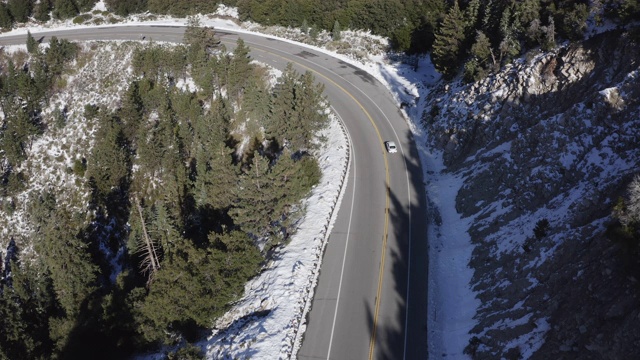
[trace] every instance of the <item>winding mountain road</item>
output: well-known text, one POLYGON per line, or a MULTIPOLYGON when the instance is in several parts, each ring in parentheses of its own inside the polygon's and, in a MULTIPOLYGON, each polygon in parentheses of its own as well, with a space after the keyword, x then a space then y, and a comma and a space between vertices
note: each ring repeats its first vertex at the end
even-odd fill
MULTIPOLYGON (((330 55, 291 43, 253 34, 235 33, 230 30, 217 30, 218 36, 231 48, 239 36, 251 47, 251 57, 281 70, 291 61, 299 72, 312 71, 318 81, 325 85, 325 95, 346 126, 351 140, 351 162, 346 191, 325 251, 319 281, 308 317, 308 326, 297 358, 303 359, 427 359, 427 275, 428 263, 426 226, 427 220, 425 192, 418 152, 408 125, 400 114, 391 94, 382 84, 366 72, 330 55), (398 153, 387 155, 382 141, 393 140, 398 146, 398 153)), ((74 40, 148 40, 182 42, 184 28, 163 26, 117 26, 41 32, 33 33, 34 37, 46 41, 52 36, 74 40)), ((0 45, 26 44, 26 35, 0 37, 0 45)))

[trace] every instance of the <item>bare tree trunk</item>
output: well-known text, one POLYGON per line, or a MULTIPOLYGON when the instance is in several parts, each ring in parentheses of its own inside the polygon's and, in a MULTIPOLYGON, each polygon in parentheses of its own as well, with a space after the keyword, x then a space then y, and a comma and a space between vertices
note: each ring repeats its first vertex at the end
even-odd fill
POLYGON ((144 271, 150 271, 149 279, 147 285, 149 284, 151 280, 153 275, 160 267, 154 243, 153 242, 148 235, 144 219, 140 202, 136 195, 134 198, 140 219, 142 227, 143 232, 144 244, 140 246, 139 251, 144 254, 144 258, 141 265, 144 271))

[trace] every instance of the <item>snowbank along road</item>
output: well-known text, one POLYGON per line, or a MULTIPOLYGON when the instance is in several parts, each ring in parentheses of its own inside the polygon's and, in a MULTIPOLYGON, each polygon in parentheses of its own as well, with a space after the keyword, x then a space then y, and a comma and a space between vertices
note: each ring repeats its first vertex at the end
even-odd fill
MULTIPOLYGON (((228 47, 232 47, 239 36, 252 48, 251 57, 281 70, 290 62, 298 72, 312 71, 318 81, 324 84, 327 98, 344 123, 351 139, 351 163, 346 191, 327 245, 301 348, 293 355, 301 359, 418 359, 427 357, 427 272, 426 201, 421 165, 411 132, 387 89, 372 76, 359 68, 326 54, 307 47, 259 35, 217 30, 218 35, 228 47), (398 153, 387 154, 383 142, 388 140, 394 141, 398 147, 398 153)), ((53 35, 72 40, 147 40, 181 42, 185 28, 162 26, 122 26, 39 32, 33 36, 46 42, 53 35)), ((0 37, 0 45, 26 44, 26 35, 0 37)))

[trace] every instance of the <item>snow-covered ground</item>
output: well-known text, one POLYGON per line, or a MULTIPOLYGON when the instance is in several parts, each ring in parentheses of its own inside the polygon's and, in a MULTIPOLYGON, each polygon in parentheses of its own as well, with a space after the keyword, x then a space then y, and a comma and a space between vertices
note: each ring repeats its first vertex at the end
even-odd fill
POLYGON ((308 310, 315 285, 326 240, 331 229, 342 197, 342 190, 346 184, 348 166, 349 144, 348 139, 340 121, 333 117, 330 127, 322 133, 328 140, 318 157, 323 176, 320 184, 313 189, 311 195, 304 202, 306 213, 290 243, 274 255, 271 265, 257 277, 247 284, 245 296, 235 304, 234 309, 217 321, 216 328, 205 344, 207 357, 212 359, 231 358, 255 358, 274 359, 288 357, 294 348, 298 346, 305 328, 304 315, 308 310))
MULTIPOLYGON (((304 316, 312 296, 326 235, 331 231, 334 209, 340 205, 341 192, 348 159, 348 140, 336 118, 326 133, 329 143, 319 154, 323 175, 322 181, 305 202, 306 214, 290 244, 276 254, 266 270, 247 284, 245 296, 234 305, 233 309, 218 321, 210 337, 202 345, 208 358, 245 358, 266 359, 289 358, 295 353, 305 327, 304 316)), ((472 273, 468 266, 471 250, 470 240, 464 229, 468 228, 468 220, 461 220, 455 209, 455 195, 463 182, 449 175, 440 175, 444 168, 441 154, 430 152, 425 146, 428 135, 421 131, 420 120, 423 109, 414 106, 416 99, 440 78, 428 58, 417 59, 411 64, 391 59, 376 50, 377 55, 363 56, 362 51, 352 55, 338 54, 325 48, 309 45, 304 45, 342 59, 368 72, 388 87, 398 103, 410 104, 402 112, 412 123, 428 186, 426 190, 440 217, 439 226, 430 226, 429 313, 429 350, 432 355, 445 353, 460 356, 468 341, 469 331, 475 324, 473 318, 478 303, 469 285, 472 273)), ((28 25, 0 35, 5 36, 54 29, 58 30, 81 27, 146 25, 185 26, 188 19, 178 18, 142 15, 131 17, 115 24, 101 25, 76 25, 70 20, 28 25)), ((221 7, 218 12, 224 19, 209 15, 199 17, 201 24, 223 30, 246 32, 258 28, 255 24, 242 24, 230 18, 238 15, 233 9, 221 7)), ((363 32, 343 31, 343 38, 357 39, 368 35, 379 49, 387 41, 363 32)), ((287 29, 287 34, 301 34, 297 29, 287 29)), ((104 4, 101 0, 94 10, 104 10, 104 4)), ((154 354, 143 358, 160 358, 163 354, 154 354)), ((294 40, 278 38, 284 41, 294 40)))
POLYGON ((480 302, 469 288, 473 273, 469 265, 473 248, 467 230, 470 224, 470 219, 461 219, 461 215, 455 210, 455 198, 463 183, 461 177, 451 174, 442 174, 444 168, 440 154, 425 154, 422 166, 433 174, 428 177, 427 195, 431 204, 438 209, 440 226, 430 226, 428 234, 430 259, 429 268, 428 328, 429 334, 429 351, 431 355, 446 354, 454 358, 464 357, 462 353, 470 338, 469 332, 477 322, 472 319, 480 302))

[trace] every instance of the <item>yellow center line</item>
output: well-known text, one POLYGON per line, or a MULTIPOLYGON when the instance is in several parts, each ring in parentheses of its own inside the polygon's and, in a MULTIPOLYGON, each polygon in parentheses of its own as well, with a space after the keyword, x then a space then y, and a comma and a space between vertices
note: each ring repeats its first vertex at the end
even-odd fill
POLYGON ((382 244, 382 248, 377 289, 375 301, 375 307, 369 351, 369 360, 373 359, 376 338, 377 326, 381 297, 385 263, 386 251, 388 234, 390 195, 390 180, 387 155, 385 150, 384 143, 379 130, 372 117, 362 104, 348 91, 342 86, 323 74, 314 70, 311 68, 298 62, 264 49, 257 49, 254 47, 253 49, 265 52, 281 58, 289 62, 295 63, 301 67, 318 75, 338 88, 346 94, 357 104, 367 117, 376 132, 384 159, 385 173, 386 200, 385 205, 385 217, 382 244))

